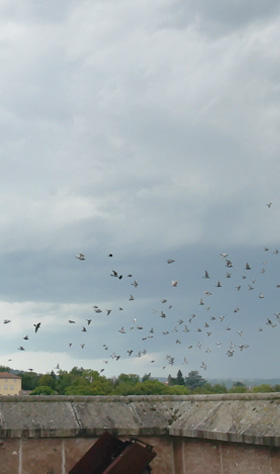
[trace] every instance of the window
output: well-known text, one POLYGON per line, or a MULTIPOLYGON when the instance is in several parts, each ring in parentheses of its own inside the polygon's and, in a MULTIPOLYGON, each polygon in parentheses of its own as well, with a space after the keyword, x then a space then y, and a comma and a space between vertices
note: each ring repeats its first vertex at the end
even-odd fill
POLYGON ((4 385, 4 390, 7 390, 8 389, 8 385, 4 385))
POLYGON ((10 385, 10 389, 13 390, 14 390, 14 385, 10 385))

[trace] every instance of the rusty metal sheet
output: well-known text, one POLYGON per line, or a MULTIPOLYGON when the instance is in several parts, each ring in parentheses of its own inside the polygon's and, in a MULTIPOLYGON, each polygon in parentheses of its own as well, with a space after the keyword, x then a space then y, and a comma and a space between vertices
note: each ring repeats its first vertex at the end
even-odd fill
POLYGON ((144 470, 149 464, 156 455, 156 454, 151 447, 144 447, 140 445, 136 440, 127 446, 112 463, 107 467, 102 474, 141 474, 144 470))
POLYGON ((120 452, 125 448, 125 443, 109 433, 105 432, 69 472, 69 474, 102 474, 119 452, 120 452))

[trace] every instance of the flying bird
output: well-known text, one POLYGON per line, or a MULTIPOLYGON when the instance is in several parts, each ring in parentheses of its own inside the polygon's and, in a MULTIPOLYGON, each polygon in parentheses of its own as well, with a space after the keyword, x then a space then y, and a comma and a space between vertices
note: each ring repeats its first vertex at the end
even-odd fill
POLYGON ((40 322, 36 324, 33 324, 33 325, 35 328, 35 333, 37 333, 41 325, 41 322, 40 322))
POLYGON ((75 256, 76 258, 82 261, 83 260, 85 260, 85 257, 83 253, 79 253, 79 254, 75 256))

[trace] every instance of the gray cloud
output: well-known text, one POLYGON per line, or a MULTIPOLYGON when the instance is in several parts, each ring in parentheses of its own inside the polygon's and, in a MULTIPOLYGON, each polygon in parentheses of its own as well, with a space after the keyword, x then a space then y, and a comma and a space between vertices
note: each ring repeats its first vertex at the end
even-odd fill
MULTIPOLYGON (((68 312, 81 322, 93 312, 92 304, 114 308, 112 319, 101 318, 94 333, 99 341, 107 340, 113 351, 121 352, 120 367, 124 367, 130 345, 139 352, 147 345, 147 357, 134 361, 137 367, 150 372, 150 357, 157 357, 154 371, 160 376, 168 352, 175 356, 174 372, 181 367, 184 356, 190 358, 189 369, 199 369, 203 358, 209 357, 208 372, 212 376, 239 372, 241 356, 248 357, 247 374, 259 375, 253 356, 259 353, 255 343, 266 344, 269 328, 264 325, 263 338, 257 327, 265 324, 265 316, 277 312, 277 256, 272 253, 279 243, 279 101, 278 97, 279 67, 279 8, 277 2, 254 2, 251 6, 242 3, 146 1, 133 4, 127 0, 87 2, 35 2, 31 0, 24 4, 5 1, 0 6, 0 59, 3 66, 0 79, 0 231, 1 303, 6 317, 11 317, 13 324, 5 326, 7 339, 2 347, 2 357, 17 350, 22 331, 33 329, 33 321, 43 320, 42 330, 24 356, 29 365, 30 355, 39 351, 57 354, 68 364, 75 360, 101 361, 104 356, 102 346, 90 345, 81 350, 82 334, 80 329, 68 327, 68 312), (202 276, 207 267, 217 279, 226 277, 219 254, 223 251, 230 252, 236 264, 231 283, 213 298, 213 314, 225 314, 233 328, 231 332, 213 322, 213 340, 197 331, 197 326, 207 321, 209 313, 198 304, 202 293, 208 289, 202 276), (236 291, 247 258, 253 263, 258 291, 266 291, 265 306, 246 289, 241 295, 236 291), (244 353, 236 349, 236 358, 227 358, 226 349, 242 325, 251 351, 244 353), (176 333, 172 332, 180 317, 187 323, 192 312, 197 313, 192 334, 180 334, 184 344, 176 344, 176 333), (124 274, 132 273, 139 282, 134 306, 129 306, 130 281, 126 276, 120 281, 109 276, 113 268, 124 274), (155 325, 157 337, 142 342, 141 332, 129 329, 134 316, 145 329, 155 325), (172 300, 173 311, 165 320, 159 316, 160 300, 165 297, 172 300), (233 307, 242 303, 245 317, 232 320, 233 307), (264 258, 269 259, 269 270, 261 281, 260 272, 264 258), (197 346, 200 336, 204 351, 209 343, 213 352, 205 354, 197 346), (215 346, 219 338, 223 340, 222 359, 215 346), (86 262, 80 262, 74 256, 81 251, 86 254, 86 262), (73 337, 73 353, 68 352, 68 335, 73 337), (117 332, 123 325, 128 329, 125 338, 117 332), (167 266, 166 259, 176 258, 176 266, 167 266), (171 288, 171 279, 179 279, 178 288, 171 288), (196 348, 186 355, 187 344, 196 348), (263 246, 270 247, 269 254, 264 256, 263 246), (21 311, 14 312, 13 304, 20 305, 21 311), (60 325, 60 315, 66 322, 60 325)), ((278 342, 273 328, 271 353, 265 356, 268 364, 278 342)), ((108 373, 119 370, 116 362, 110 359, 111 364, 108 373)))
POLYGON ((255 24, 273 19, 275 15, 279 14, 279 3, 275 0, 270 0, 264 4, 261 0, 254 1, 246 4, 240 0, 232 2, 227 1, 225 2, 215 1, 210 3, 204 0, 195 1, 191 0, 184 2, 181 0, 177 0, 175 7, 174 2, 170 5, 169 10, 172 20, 166 23, 168 24, 179 28, 190 27, 194 24, 198 27, 201 33, 213 36, 220 34, 225 35, 229 34, 234 30, 242 29, 255 24))

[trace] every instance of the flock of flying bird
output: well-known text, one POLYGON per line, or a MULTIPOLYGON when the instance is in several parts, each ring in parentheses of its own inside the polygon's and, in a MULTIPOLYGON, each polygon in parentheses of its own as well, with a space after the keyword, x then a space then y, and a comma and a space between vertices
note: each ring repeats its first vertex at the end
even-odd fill
MULTIPOLYGON (((138 318, 129 316, 129 323, 122 318, 123 306, 117 306, 118 315, 117 320, 121 322, 118 331, 125 339, 124 341, 127 345, 121 353, 117 353, 110 346, 113 344, 103 343, 104 359, 102 363, 106 366, 111 360, 117 361, 121 358, 145 357, 146 362, 160 364, 164 370, 172 364, 180 365, 189 363, 189 351, 196 348, 203 353, 211 353, 214 349, 220 349, 225 343, 226 337, 222 342, 218 340, 212 341, 216 331, 221 336, 223 327, 224 333, 232 334, 232 328, 229 315, 213 313, 209 302, 213 293, 217 294, 226 283, 222 280, 229 281, 232 277, 232 272, 235 266, 227 253, 221 253, 220 257, 226 269, 222 279, 218 280, 214 286, 211 281, 211 272, 205 270, 201 277, 207 283, 208 287, 200 297, 196 307, 203 309, 203 316, 198 310, 194 313, 176 319, 175 327, 166 327, 164 321, 174 322, 174 307, 165 296, 159 301, 160 307, 151 309, 151 319, 156 317, 161 318, 149 328, 138 322, 138 318), (177 355, 171 354, 165 354, 164 361, 160 361, 152 354, 149 358, 149 353, 154 354, 153 348, 149 348, 149 340, 164 336, 172 336, 172 342, 167 342, 163 345, 172 349, 174 343, 184 351, 175 351, 177 355), (136 339, 142 346, 141 350, 128 346, 132 339, 127 336, 133 332, 137 334, 136 339), (198 332, 200 340, 194 342, 194 338, 188 338, 191 332, 198 332), (179 361, 177 356, 178 352, 183 353, 179 361), (222 324, 217 331, 217 324, 222 324)), ((252 269, 250 262, 245 262, 240 280, 234 289, 237 295, 245 289, 251 292, 255 289, 255 284, 258 277, 251 278, 252 269)), ((226 343, 226 357, 233 357, 237 351, 242 351, 248 349, 249 345, 244 338, 244 332, 242 327, 233 333, 238 335, 238 343, 231 337, 226 343)), ((139 284, 131 273, 124 275, 113 269, 109 276, 117 280, 129 279, 130 284, 137 293, 139 284)), ((116 308, 101 308, 95 304, 90 311, 99 318, 115 316, 116 308)), ((280 320, 280 313, 278 312, 263 320, 266 325, 274 328, 280 320)), ((80 333, 88 333, 94 325, 93 317, 85 318, 85 322, 79 329, 80 333)), ((176 269, 175 259, 171 258, 166 260, 166 264, 176 269)), ((200 368, 207 370, 205 356, 201 356, 200 368)), ((172 278, 169 284, 173 288, 177 288, 179 284, 178 280, 172 278)), ((34 325, 34 333, 38 333, 42 323, 37 321, 34 325)), ((81 261, 85 261, 86 257, 82 252, 74 256, 81 261)), ((279 252, 276 248, 272 252, 266 246, 263 250, 277 256, 279 252)), ((137 300, 135 293, 126 296, 129 302, 137 300)), ((240 312, 239 306, 234 306, 231 316, 240 312)), ((266 270, 266 260, 258 273, 264 274, 266 270)), ((74 325, 80 322, 73 319, 68 319, 68 325, 74 325)), ((85 339, 80 345, 82 350, 89 342, 85 339)), ((261 290, 258 295, 259 300, 265 298, 261 290)), ((28 334, 22 337, 26 341, 30 340, 28 334)), ((73 342, 68 342, 68 350, 73 346, 73 342)), ((25 347, 20 345, 17 350, 24 351, 25 347)), ((3 324, 9 324, 11 320, 5 319, 3 324)), ((258 332, 262 332, 264 328, 259 326, 258 332)), ((108 257, 113 260, 113 254, 109 253, 108 257)), ((54 369, 60 370, 59 362, 54 369)), ((101 367, 100 373, 104 372, 105 367, 101 367)), ((272 203, 268 203, 266 207, 271 208, 272 203)), ((280 288, 280 284, 276 283, 275 287, 280 288)), ((129 312, 133 310, 129 307, 129 312)))

